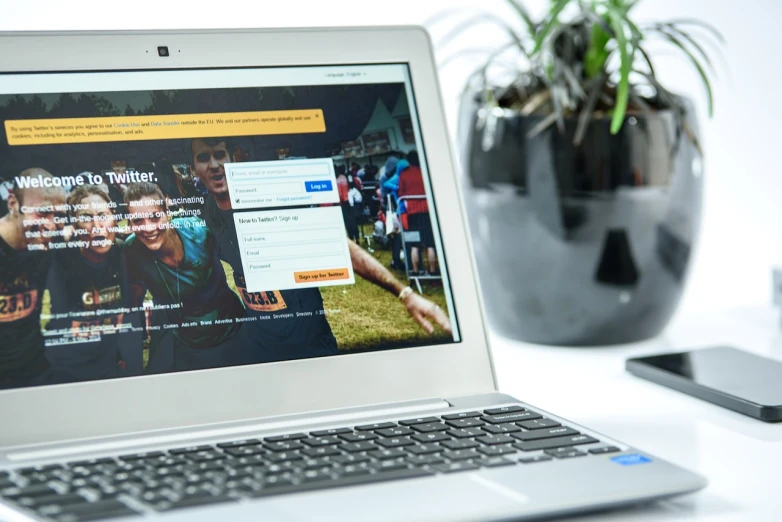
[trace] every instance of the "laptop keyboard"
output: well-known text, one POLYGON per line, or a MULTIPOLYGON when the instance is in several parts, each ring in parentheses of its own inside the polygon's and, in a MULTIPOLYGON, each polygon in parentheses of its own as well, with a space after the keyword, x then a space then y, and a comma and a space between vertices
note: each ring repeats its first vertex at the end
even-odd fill
POLYGON ((504 466, 524 465, 621 451, 618 447, 602 445, 599 440, 520 406, 508 406, 484 410, 291 434, 122 455, 115 458, 102 458, 0 471, 0 498, 59 522, 75 522, 107 519, 153 511, 164 512, 183 508, 300 492, 504 466))

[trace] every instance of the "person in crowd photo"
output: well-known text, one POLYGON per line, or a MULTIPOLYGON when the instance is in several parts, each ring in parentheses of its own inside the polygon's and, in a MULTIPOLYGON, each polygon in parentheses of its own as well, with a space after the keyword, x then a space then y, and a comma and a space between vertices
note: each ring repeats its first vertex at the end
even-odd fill
POLYGON ((51 244, 63 240, 58 234, 63 229, 65 198, 65 191, 60 187, 30 187, 30 180, 41 181, 54 178, 51 173, 39 168, 31 168, 23 171, 17 176, 7 201, 8 213, 0 219, 0 389, 39 384, 46 384, 51 374, 49 364, 44 352, 44 340, 40 326, 44 292, 53 253, 49 248, 51 244))
POLYGON ((83 243, 78 249, 70 248, 57 251, 46 285, 50 295, 52 320, 45 326, 52 334, 47 341, 45 353, 56 379, 60 382, 72 382, 138 375, 143 371, 143 318, 140 312, 129 311, 133 306, 124 256, 116 242, 117 219, 107 190, 97 185, 82 185, 74 188, 67 197, 70 219, 75 233, 68 240, 83 243))
POLYGON ((426 252, 429 275, 438 275, 439 271, 434 241, 434 237, 424 183, 418 155, 416 151, 410 151, 406 157, 409 167, 399 172, 398 191, 398 196, 404 203, 404 212, 407 217, 407 225, 406 230, 417 232, 420 240, 412 245, 410 259, 413 274, 423 275, 427 273, 422 268, 419 249, 426 252))
POLYGON ((219 257, 219 245, 214 235, 200 218, 193 217, 169 219, 163 193, 157 185, 147 182, 129 184, 124 198, 130 213, 130 225, 133 233, 125 242, 123 247, 129 272, 130 283, 136 304, 141 304, 148 289, 155 305, 168 306, 169 322, 174 321, 171 331, 173 338, 173 370, 177 371, 247 364, 260 361, 250 348, 243 334, 242 323, 234 320, 246 316, 242 302, 227 284, 225 273, 219 257))

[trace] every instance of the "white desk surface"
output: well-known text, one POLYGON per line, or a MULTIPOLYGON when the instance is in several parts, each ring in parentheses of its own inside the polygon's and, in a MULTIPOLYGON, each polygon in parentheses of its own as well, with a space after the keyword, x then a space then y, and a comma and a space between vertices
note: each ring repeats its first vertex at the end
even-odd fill
POLYGON ((698 493, 655 504, 567 519, 580 522, 605 521, 737 521, 746 522, 782 520, 782 424, 767 424, 633 376, 624 370, 625 358, 725 344, 782 360, 782 331, 779 312, 768 306, 703 313, 679 314, 660 338, 639 344, 596 348, 559 348, 525 344, 493 336, 492 347, 500 391, 706 476, 709 480, 709 486, 698 493))

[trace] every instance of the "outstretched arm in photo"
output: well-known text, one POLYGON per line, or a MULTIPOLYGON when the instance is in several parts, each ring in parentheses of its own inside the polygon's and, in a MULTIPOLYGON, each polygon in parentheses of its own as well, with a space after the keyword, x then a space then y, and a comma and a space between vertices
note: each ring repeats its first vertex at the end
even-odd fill
MULTIPOLYGON (((366 280, 388 291, 396 296, 400 296, 406 287, 388 270, 373 257, 354 242, 349 242, 350 254, 354 272, 366 280)), ((406 292, 407 296, 402 296, 402 302, 411 317, 429 334, 433 334, 436 330, 432 323, 451 335, 452 331, 450 320, 443 310, 433 302, 414 292, 406 292)))

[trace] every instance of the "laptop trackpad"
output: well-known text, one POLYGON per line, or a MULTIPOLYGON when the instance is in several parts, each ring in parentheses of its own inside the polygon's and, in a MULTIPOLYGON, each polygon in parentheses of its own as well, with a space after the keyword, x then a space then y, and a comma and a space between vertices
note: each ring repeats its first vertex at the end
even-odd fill
POLYGON ((425 520, 472 520, 489 516, 493 513, 519 512, 528 501, 524 494, 489 479, 493 473, 489 472, 465 473, 366 486, 332 490, 271 500, 276 512, 286 512, 292 520, 343 521, 365 522, 370 518, 373 522, 386 521, 391 522, 425 520))

